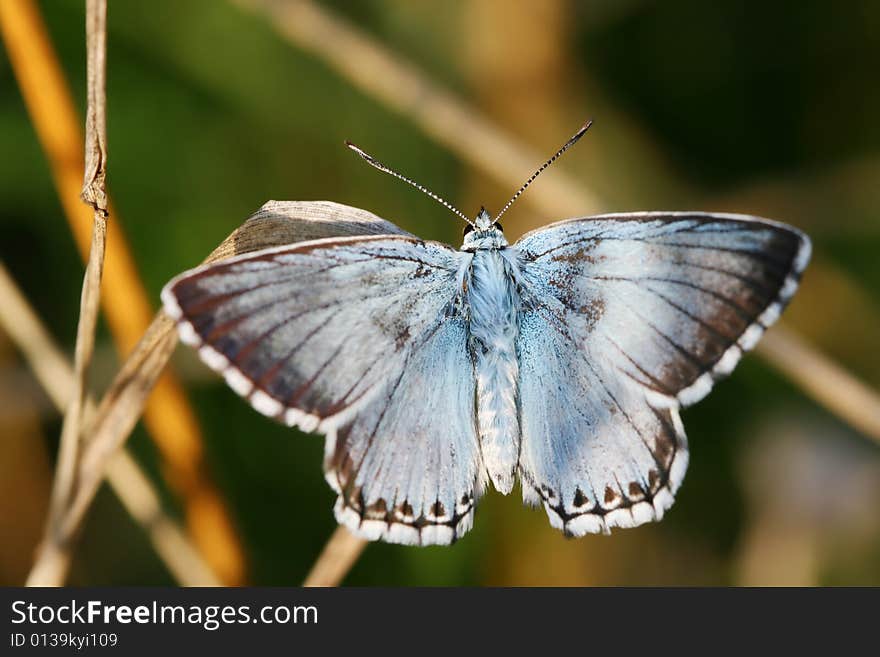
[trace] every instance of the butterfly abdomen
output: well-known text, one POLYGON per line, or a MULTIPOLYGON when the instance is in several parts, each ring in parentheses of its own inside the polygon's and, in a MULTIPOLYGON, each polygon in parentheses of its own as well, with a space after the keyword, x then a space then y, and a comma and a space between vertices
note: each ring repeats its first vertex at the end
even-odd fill
POLYGON ((470 323, 470 345, 475 365, 477 400, 477 421, 483 463, 495 488, 505 494, 512 490, 519 456, 520 436, 517 407, 518 364, 515 347, 518 330, 516 288, 509 264, 496 250, 477 250, 474 255, 469 276, 467 292, 470 323))

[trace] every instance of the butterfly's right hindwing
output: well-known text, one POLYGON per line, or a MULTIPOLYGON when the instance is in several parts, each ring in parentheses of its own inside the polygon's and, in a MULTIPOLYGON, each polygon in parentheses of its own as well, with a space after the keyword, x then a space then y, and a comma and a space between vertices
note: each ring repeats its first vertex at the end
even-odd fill
POLYGON ((222 373, 231 387, 261 412, 294 426, 327 434, 325 468, 328 480, 340 495, 336 508, 337 518, 358 534, 397 543, 449 543, 470 527, 481 472, 474 417, 474 374, 467 348, 465 322, 456 309, 462 259, 469 257, 442 245, 400 236, 325 239, 265 250, 187 272, 170 282, 163 291, 164 308, 179 322, 182 339, 197 347, 205 363, 222 373))

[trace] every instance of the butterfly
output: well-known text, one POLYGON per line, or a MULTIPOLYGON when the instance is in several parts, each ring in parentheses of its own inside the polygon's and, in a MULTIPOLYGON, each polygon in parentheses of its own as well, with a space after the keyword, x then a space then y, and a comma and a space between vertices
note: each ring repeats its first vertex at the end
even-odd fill
POLYGON ((791 226, 751 216, 694 212, 650 212, 607 214, 560 221, 528 233, 509 245, 498 220, 533 180, 586 132, 589 121, 522 186, 494 219, 482 208, 473 220, 436 195, 347 142, 366 162, 420 189, 464 219, 466 226, 461 249, 419 238, 363 210, 325 202, 274 204, 273 208, 295 215, 315 239, 258 251, 190 270, 171 280, 161 292, 165 311, 177 321, 182 341, 197 348, 202 359, 259 412, 304 431, 325 434, 324 468, 326 480, 338 496, 334 509, 337 520, 362 538, 405 544, 450 544, 472 528, 475 505, 489 485, 507 495, 520 480, 524 502, 543 505, 553 526, 574 537, 660 520, 671 505, 688 467, 688 444, 678 410, 702 399, 777 318, 794 293, 812 250, 807 236, 791 226))

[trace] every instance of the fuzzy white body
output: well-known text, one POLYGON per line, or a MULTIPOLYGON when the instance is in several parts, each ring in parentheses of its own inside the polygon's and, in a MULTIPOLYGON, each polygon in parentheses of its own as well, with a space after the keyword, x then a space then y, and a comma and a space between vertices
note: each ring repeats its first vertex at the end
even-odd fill
POLYGON ((477 404, 477 425, 484 467, 497 491, 507 494, 513 489, 520 450, 520 433, 517 397, 519 371, 516 350, 519 305, 514 270, 515 264, 501 254, 507 245, 499 230, 478 234, 473 241, 473 256, 467 277, 466 291, 469 311, 469 345, 475 368, 477 404))

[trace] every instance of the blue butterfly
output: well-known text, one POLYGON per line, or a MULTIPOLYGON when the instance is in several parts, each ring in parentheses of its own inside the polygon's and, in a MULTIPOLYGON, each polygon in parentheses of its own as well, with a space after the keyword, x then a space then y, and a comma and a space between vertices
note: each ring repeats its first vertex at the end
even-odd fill
POLYGON ((300 223, 307 240, 243 255, 188 271, 173 279, 162 291, 163 307, 178 323, 181 338, 261 413, 306 431, 325 434, 325 477, 338 495, 334 511, 338 521, 365 538, 407 544, 450 544, 472 527, 475 504, 489 484, 506 495, 519 478, 525 502, 543 504, 552 525, 575 537, 660 519, 672 503, 687 468, 688 446, 678 409, 697 402, 751 349, 793 296, 810 256, 810 239, 791 226, 750 216, 693 212, 653 212, 599 215, 556 222, 508 244, 498 220, 536 176, 587 132, 588 122, 528 180, 494 219, 482 208, 473 220, 415 182, 386 167, 353 144, 348 145, 372 165, 421 189, 468 222, 461 249, 421 239, 367 212, 333 203, 268 203, 260 212, 279 214, 300 223))

